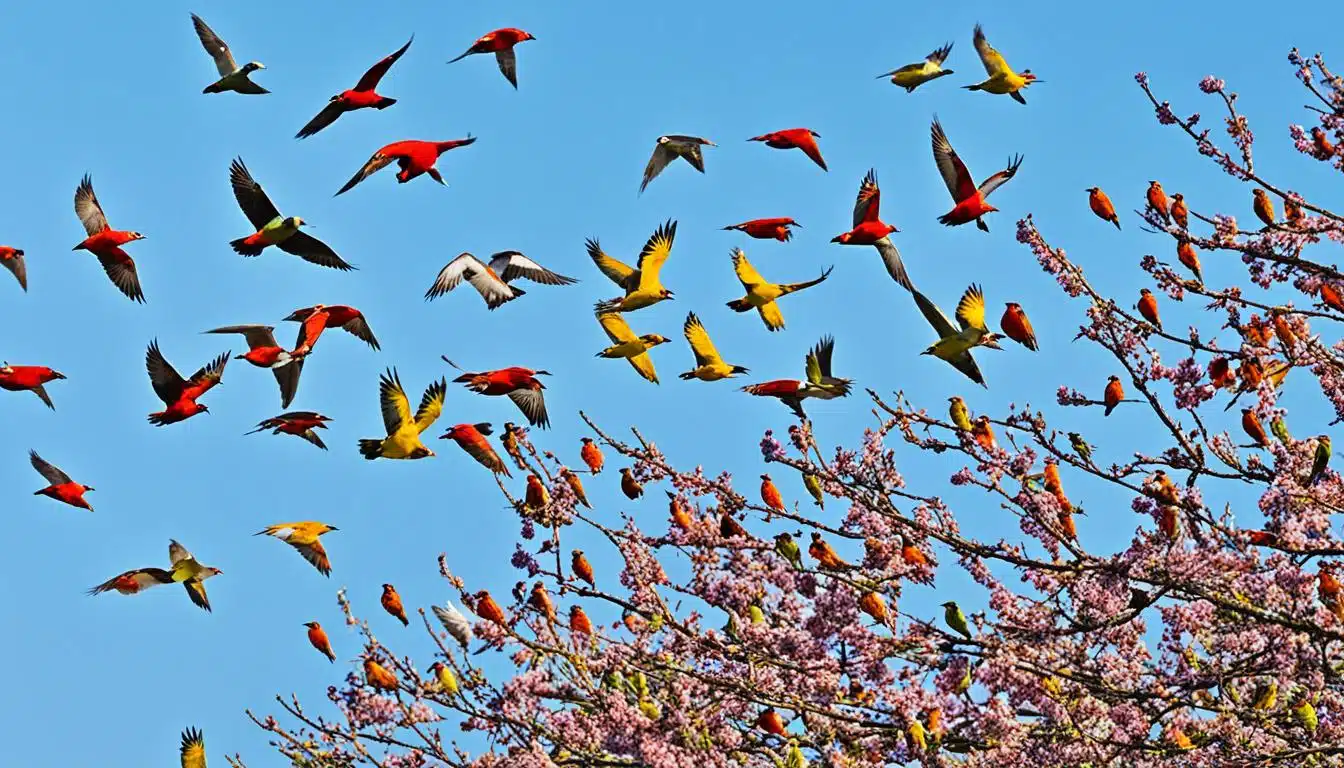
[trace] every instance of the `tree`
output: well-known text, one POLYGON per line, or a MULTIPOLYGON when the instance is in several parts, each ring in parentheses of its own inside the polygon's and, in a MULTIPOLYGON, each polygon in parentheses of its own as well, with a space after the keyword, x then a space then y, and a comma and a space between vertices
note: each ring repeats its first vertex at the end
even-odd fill
MULTIPOLYGON (((1092 450, 1083 436, 1026 407, 967 423, 869 389, 878 422, 854 448, 825 453, 805 420, 789 428, 787 447, 767 431, 759 447, 780 478, 795 472, 818 486, 817 503, 845 510, 842 525, 829 525, 809 509, 775 508, 722 475, 677 469, 636 429, 628 443, 583 417, 605 449, 632 461, 635 482, 670 486, 668 526, 652 532, 585 511, 557 456, 521 436, 511 459, 544 482, 549 497, 506 495, 523 522, 515 563, 527 576, 508 600, 473 590, 440 559, 441 574, 475 614, 472 639, 419 610, 441 666, 430 671, 378 640, 342 593, 340 604, 365 641, 363 668, 327 692, 340 717, 319 718, 293 697, 278 699, 285 719, 252 716, 283 754, 299 766, 673 766, 1091 765, 1326 765, 1344 762, 1344 593, 1334 566, 1344 549, 1329 520, 1344 504, 1344 482, 1331 468, 1328 435, 1291 432, 1277 393, 1289 372, 1311 378, 1344 420, 1344 343, 1327 344, 1316 331, 1344 318, 1344 274, 1307 251, 1325 239, 1344 243, 1344 218, 1256 172, 1251 127, 1222 81, 1205 77, 1199 89, 1221 101, 1232 150, 1217 146, 1196 115, 1182 120, 1139 73, 1135 78, 1163 123, 1181 130, 1228 175, 1253 187, 1264 226, 1243 229, 1234 217, 1190 208, 1187 217, 1150 203, 1138 213, 1149 232, 1170 238, 1181 267, 1147 255, 1140 262, 1162 300, 1200 302, 1224 325, 1210 333, 1161 327, 1159 316, 1108 296, 1026 216, 1016 235, 1086 315, 1077 339, 1110 352, 1123 396, 1060 387, 1058 405, 1150 412, 1166 430, 1157 453, 1092 450), (939 477, 912 482, 897 472, 897 448, 943 455, 952 485, 977 488, 1017 519, 1025 543, 982 540, 939 495, 939 477), (1093 505, 1113 515, 1131 507, 1137 531, 1127 543, 1079 540, 1067 485, 1088 475, 1112 489, 1093 505), (912 615, 899 609, 906 584, 930 585, 956 567, 981 586, 989 611, 968 613, 951 601, 940 615, 912 615), (597 530, 621 555, 625 570, 587 582, 564 543, 575 525, 597 530), (1240 257, 1253 284, 1301 294, 1296 301, 1272 306, 1247 287, 1206 285, 1198 268, 1198 255, 1240 257), (1240 402, 1248 445, 1205 424, 1240 402), (1217 508, 1205 499, 1228 491, 1259 493, 1258 510, 1217 508), (481 651, 509 659, 512 676, 494 680, 473 660, 481 651), (449 728, 487 736, 489 750, 473 756, 455 746, 449 728), (588 626, 584 607, 605 604, 625 617, 611 626, 588 626), (673 578, 664 565, 681 554, 690 559, 685 578, 673 578)), ((1316 127, 1288 129, 1300 153, 1344 171, 1344 80, 1294 50, 1288 57, 1312 99, 1316 127)))

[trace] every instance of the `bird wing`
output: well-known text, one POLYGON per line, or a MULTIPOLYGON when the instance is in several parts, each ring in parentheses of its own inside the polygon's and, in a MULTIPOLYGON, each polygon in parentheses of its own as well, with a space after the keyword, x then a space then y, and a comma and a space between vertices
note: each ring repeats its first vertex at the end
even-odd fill
POLYGON ((135 301, 143 303, 145 298, 139 280, 137 270, 133 260, 125 251, 117 246, 96 254, 96 256, 105 273, 115 286, 126 296, 135 301))
POLYGON ((731 256, 735 272, 743 286, 749 291, 754 287, 769 284, 748 261, 745 254, 741 249, 735 248, 731 256))
POLYGON ((929 299, 917 290, 912 288, 911 292, 920 311, 933 328, 940 339, 957 333, 957 329, 942 311, 929 299))
POLYGON ((446 392, 446 381, 441 378, 426 389, 415 415, 415 422, 419 432, 425 432, 440 416, 443 409, 446 392))
POLYGON ((518 251, 505 251, 492 254, 489 265, 491 269, 497 273, 500 279, 506 283, 518 278, 522 278, 542 284, 555 286, 573 284, 577 280, 548 270, 518 251))
POLYGON ((865 221, 874 222, 879 221, 880 191, 874 171, 871 167, 859 187, 853 212, 853 227, 857 227, 865 221))
POLYGON ((889 236, 884 236, 873 244, 883 261, 884 265, 892 279, 908 290, 913 290, 913 284, 909 277, 904 265, 899 251, 892 241, 889 236))
POLYGON ((203 735, 198 729, 189 728, 182 733, 181 738, 180 758, 181 768, 206 768, 206 760, 203 735))
POLYGON ((393 64, 405 53, 413 41, 413 35, 410 40, 398 50, 382 59, 365 72, 356 85, 353 90, 358 91, 370 91, 374 89, 393 64))
POLYGON ((173 579, 168 571, 157 568, 143 568, 124 572, 108 580, 89 590, 89 594, 96 595, 115 589, 118 583, 127 578, 132 578, 139 591, 154 586, 173 583, 173 579))
POLYGON ((769 330, 773 331, 782 330, 785 326, 785 322, 780 308, 776 301, 771 301, 758 307, 758 312, 766 326, 769 330))
POLYGON ((979 190, 983 197, 987 197, 1000 186, 1009 180, 1014 177, 1023 160, 1022 156, 1016 154, 1010 161, 1008 165, 1005 169, 995 173, 988 178, 980 185, 979 190))
POLYGON ((280 212, 268 197, 262 188, 254 179, 239 156, 232 161, 230 168, 230 180, 234 195, 241 209, 254 227, 259 230, 276 218, 280 216, 280 212))
POLYGON ((546 409, 543 390, 525 389, 515 389, 507 395, 510 399, 526 417, 531 425, 544 429, 549 427, 549 419, 546 409))
POLYGON ((639 272, 639 289, 652 289, 659 284, 659 272, 670 255, 678 224, 672 220, 668 220, 656 230, 646 243, 639 256, 636 268, 639 272))
POLYGON ((235 61, 227 44, 199 17, 193 13, 191 16, 195 30, 204 49, 213 59, 221 76, 226 76, 234 73, 237 69, 235 61))
POLYGON ((335 122, 347 109, 341 102, 332 100, 323 109, 301 128, 295 137, 301 139, 315 134, 335 122))
POLYGON ((955 312, 955 316, 962 329, 974 329, 982 331, 987 331, 985 319, 985 301, 982 290, 979 285, 972 284, 965 292, 958 303, 955 312))
POLYGON ((353 317, 342 325, 342 329, 368 344, 375 350, 379 350, 380 346, 369 325, 366 319, 362 313, 356 311, 353 317))
POLYGON ((288 363, 272 370, 280 390, 282 401, 281 408, 287 408, 291 404, 296 395, 302 370, 304 363, 304 359, 294 359, 288 363))
POLYGON ((827 336, 822 338, 812 351, 809 357, 817 362, 818 379, 812 380, 810 366, 808 380, 816 384, 824 384, 826 379, 832 378, 832 358, 835 341, 833 336, 827 336))
POLYGON ((440 271, 435 281, 425 295, 425 299, 433 299, 446 293, 459 285, 465 278, 484 299, 489 309, 493 309, 521 294, 520 290, 514 289, 503 281, 488 267, 472 254, 464 252, 450 262, 440 271))
POLYGON ((659 383, 658 377, 651 357, 646 353, 641 353, 635 356, 627 358, 632 366, 639 374, 643 378, 655 384, 659 383))
POLYGON ((659 175, 662 171, 676 156, 675 151, 669 148, 668 143, 660 141, 656 144, 644 171, 640 188, 641 193, 653 179, 659 175))
POLYGON ((43 459, 33 450, 30 449, 30 461, 34 469, 45 478, 50 485, 60 485, 73 482, 71 477, 61 470, 43 459))
POLYGON ((109 224, 92 186, 91 177, 86 174, 77 188, 74 198, 74 206, 76 214, 85 228, 87 234, 92 236, 109 228, 109 224))
POLYGON ((161 353, 157 340, 153 340, 148 347, 146 355, 146 367, 153 389, 160 399, 167 405, 171 405, 179 399, 186 386, 186 382, 161 353))
POLYGON ((975 191, 974 182, 967 168, 950 144, 936 116, 931 128, 933 155, 939 171, 954 201, 959 202, 971 196, 975 191))
POLYGON ((328 556, 320 541, 315 540, 308 544, 299 544, 291 543, 294 549, 321 573, 326 576, 330 575, 331 568, 328 556))
POLYGON ((705 328, 698 317, 693 312, 687 315, 683 328, 685 337, 690 345, 694 355, 697 367, 714 364, 722 364, 722 360, 705 328))
POLYGON ((303 232, 297 232, 276 245, 282 250, 297 256, 308 262, 346 272, 356 268, 346 262, 325 243, 303 232))
POLYGON ((390 164, 397 158, 389 154, 385 154, 383 150, 379 150, 372 155, 361 168, 336 194, 338 196, 348 191, 366 178, 390 164))
POLYGON ((953 46, 950 42, 944 46, 935 50, 926 57, 926 61, 940 66, 947 58, 953 46))
POLYGON ((181 395, 194 401, 221 381, 224 369, 229 359, 229 353, 225 352, 206 365, 195 371, 185 384, 181 395))
POLYGON ((465 252, 460 254, 441 269, 431 287, 425 294, 426 299, 436 298, 456 288, 468 274, 468 270, 476 271, 484 271, 485 265, 469 252, 465 252))
POLYGON ((278 346, 273 333, 275 327, 266 325, 254 324, 241 325, 221 327, 207 331, 207 333, 220 334, 238 333, 243 335, 250 349, 261 347, 273 347, 278 346))
POLYGON ((973 42, 975 48, 988 75, 992 76, 1009 73, 1012 71, 1008 66, 1003 56, 987 41, 981 25, 977 24, 974 31, 973 42))
POLYGON ((616 345, 633 341, 637 338, 622 315, 615 312, 600 313, 597 317, 599 322, 611 341, 616 345))
POLYGON ((473 637, 470 621, 449 602, 445 607, 431 606, 431 610, 448 632, 465 648, 470 642, 473 637))
POLYGON ((600 271, 617 285, 628 290, 632 279, 637 279, 637 271, 624 263, 611 257, 601 250, 599 242, 595 239, 586 239, 586 245, 588 254, 600 271))
POLYGON ((18 281, 22 289, 27 292, 27 278, 26 265, 24 256, 17 254, 7 259, 0 259, 0 263, 12 273, 18 281))
POLYGON ((189 597, 194 604, 207 611, 212 611, 204 584, 200 581, 190 580, 182 583, 189 597))
POLYGON ((510 47, 496 52, 496 59, 500 71, 515 89, 518 87, 516 69, 517 70, 516 54, 510 47))
POLYGON ((175 567, 182 563, 195 560, 194 556, 182 545, 175 540, 170 540, 169 553, 170 564, 175 567))
POLYGON ((403 425, 411 422, 412 418, 409 402, 396 370, 390 370, 380 377, 380 404, 386 432, 390 436, 399 431, 403 425))
POLYGON ((269 94, 270 91, 252 81, 245 76, 238 79, 234 86, 234 90, 240 94, 257 95, 269 94))
POLYGON ((671 136, 671 138, 679 143, 681 151, 679 153, 691 166, 701 173, 705 172, 702 146, 709 143, 705 138, 689 136, 671 136))

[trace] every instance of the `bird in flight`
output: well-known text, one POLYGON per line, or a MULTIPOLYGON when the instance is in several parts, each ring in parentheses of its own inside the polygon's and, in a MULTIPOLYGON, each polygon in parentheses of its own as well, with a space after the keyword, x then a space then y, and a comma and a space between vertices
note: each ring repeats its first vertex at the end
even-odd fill
POLYGON ((444 266, 425 295, 425 300, 431 300, 449 292, 466 280, 484 299, 488 309, 492 310, 527 293, 509 283, 521 277, 545 285, 561 286, 576 283, 575 279, 548 270, 518 251, 504 251, 491 255, 489 265, 468 252, 464 252, 444 266))
POLYGON ((714 142, 698 137, 682 135, 664 135, 657 139, 653 152, 645 169, 639 190, 641 194, 652 180, 658 176, 666 166, 679 156, 701 173, 705 172, 702 146, 717 146, 714 142))
POLYGON ((90 176, 86 174, 77 188, 74 198, 74 209, 88 236, 71 250, 87 250, 96 256, 108 277, 121 292, 133 301, 144 303, 144 296, 134 261, 120 246, 146 238, 140 232, 115 230, 111 228, 94 191, 90 176))
POLYGON ((208 364, 197 370, 190 379, 184 380, 162 354, 155 338, 149 345, 146 355, 146 367, 153 389, 166 406, 165 410, 149 414, 148 421, 156 426, 162 426, 183 421, 200 413, 209 413, 208 407, 196 401, 221 381, 224 370, 229 359, 230 352, 223 353, 208 364))
POLYGON ((801 419, 808 419, 801 403, 808 398, 827 400, 849 396, 853 380, 832 376, 832 359, 835 341, 833 337, 825 336, 805 356, 805 380, 776 380, 745 386, 741 390, 755 396, 775 397, 787 406, 801 419))
POLYGON ((297 436, 324 450, 328 449, 314 429, 326 429, 326 422, 333 420, 317 412, 307 411, 295 411, 284 413, 264 420, 258 424, 256 428, 245 434, 252 434, 269 429, 273 430, 272 435, 287 434, 297 436))
POLYGON ((674 293, 663 286, 660 279, 660 272, 670 255, 677 229, 677 222, 669 219, 655 231, 643 248, 634 269, 604 254, 595 240, 588 240, 588 253, 598 267, 609 279, 625 289, 625 296, 598 302, 594 308, 599 312, 628 312, 647 307, 665 300, 674 298, 674 293))
POLYGON ((92 512, 93 508, 84 497, 84 493, 95 490, 93 487, 74 482, 72 478, 62 470, 43 459, 35 451, 30 449, 30 462, 34 469, 48 482, 47 486, 34 492, 34 494, 48 497, 66 504, 92 512))
POLYGON ((696 314, 692 311, 686 318, 683 328, 684 335, 692 350, 696 364, 692 370, 679 374, 679 378, 683 380, 697 379, 703 381, 715 381, 741 374, 749 373, 749 369, 739 365, 729 364, 724 361, 715 347, 706 330, 696 314))
POLYGON ((980 24, 975 25, 973 40, 974 46, 989 77, 980 83, 962 87, 973 91, 977 90, 999 95, 1008 94, 1016 101, 1024 105, 1026 101, 1022 91, 1034 82, 1039 82, 1034 74, 1027 68, 1019 74, 1009 66, 1004 58, 987 40, 980 24))
POLYGON ((249 95, 258 95, 271 93, 250 80, 249 76, 254 72, 266 68, 260 61, 250 61, 241 67, 237 65, 229 47, 200 17, 193 13, 191 16, 195 30, 205 51, 211 56, 217 67, 220 79, 204 88, 203 94, 233 92, 249 95))
POLYGON ((756 239, 774 239, 784 243, 792 238, 792 231, 790 227, 802 227, 794 219, 787 217, 776 217, 751 220, 721 228, 726 231, 736 230, 756 239))
POLYGON ((542 375, 550 375, 549 371, 531 369, 517 366, 482 372, 466 372, 445 356, 440 356, 447 364, 464 372, 452 381, 463 384, 471 391, 486 396, 507 395, 523 414, 531 425, 543 429, 550 427, 543 394, 544 384, 535 377, 542 375))
POLYGON ((898 250, 892 242, 889 235, 900 230, 896 226, 882 222, 879 216, 880 202, 880 190, 874 170, 870 169, 859 187, 853 212, 852 229, 833 238, 831 242, 849 245, 871 245, 875 247, 892 279, 908 290, 913 290, 913 285, 907 273, 898 250))
POLYGON ((476 141, 476 137, 468 136, 464 139, 440 141, 405 140, 388 144, 376 151, 364 165, 336 194, 336 197, 348 191, 368 177, 395 161, 399 169, 396 178, 398 183, 405 183, 426 173, 435 181, 442 185, 447 185, 436 166, 439 156, 452 149, 470 145, 476 141))
POLYGON ((297 309, 287 316, 284 321, 301 323, 299 342, 290 354, 302 356, 308 354, 324 331, 337 328, 344 330, 367 344, 376 351, 380 350, 380 346, 362 312, 354 307, 343 305, 328 305, 318 304, 310 307, 297 309))
POLYGON ((486 438, 492 433, 491 423, 464 424, 453 425, 440 439, 451 439, 470 456, 493 473, 511 477, 510 471, 486 438))
POLYGON ((219 327, 205 332, 212 334, 242 334, 250 350, 246 353, 233 358, 245 360, 257 367, 271 369, 279 387, 281 396, 281 408, 288 408, 296 395, 303 364, 302 358, 293 355, 278 344, 273 334, 274 326, 255 324, 219 327))
POLYGON ((396 61, 406 52, 414 38, 413 34, 411 39, 398 50, 382 59, 365 72, 353 89, 346 90, 331 97, 328 104, 297 133, 295 138, 302 139, 315 134, 333 123, 344 113, 364 108, 384 109, 393 105, 398 100, 378 94, 375 89, 380 81, 396 61))
POLYGON ((24 250, 6 246, 0 245, 0 264, 12 273, 24 291, 27 292, 27 278, 25 256, 24 250))
POLYGON ((114 590, 123 595, 136 594, 149 588, 163 584, 182 583, 193 604, 207 611, 212 611, 203 581, 223 573, 220 569, 202 565, 188 550, 175 540, 170 540, 169 552, 170 566, 168 570, 151 567, 127 571, 89 590, 88 594, 95 595, 114 590))
POLYGON ((429 428, 441 416, 446 390, 446 381, 441 378, 426 389, 416 412, 412 415, 409 401, 395 369, 389 369, 380 378, 380 403, 387 437, 380 439, 360 439, 359 444, 360 453, 365 459, 372 460, 380 458, 410 460, 426 458, 436 455, 421 442, 420 434, 429 428))
POLYGON ((454 63, 473 54, 494 53, 500 71, 515 89, 518 89, 516 55, 513 48, 519 43, 536 39, 532 34, 517 28, 501 28, 488 33, 477 39, 465 52, 447 63, 454 63))
POLYGON ((234 158, 230 168, 230 183, 239 206, 256 230, 253 234, 229 242, 234 251, 244 256, 259 256, 265 248, 273 245, 310 263, 345 271, 355 269, 332 250, 327 244, 299 230, 306 223, 300 216, 283 217, 258 183, 254 180, 241 158, 234 158))
POLYGON ((972 285, 963 295, 957 306, 955 315, 960 327, 955 327, 942 311, 918 290, 912 291, 917 306, 940 338, 922 353, 932 355, 946 361, 973 381, 988 388, 978 366, 971 355, 971 350, 978 346, 983 346, 993 349, 1001 349, 997 342, 1000 336, 989 331, 985 322, 985 306, 983 293, 978 286, 972 285))
POLYGON ((653 362, 647 353, 649 349, 660 344, 666 343, 670 340, 658 334, 635 335, 622 315, 616 312, 601 312, 596 315, 599 322, 613 344, 600 352, 596 356, 610 359, 621 358, 627 359, 641 377, 655 384, 659 382, 653 362))
POLYGON ((984 214, 1000 210, 987 203, 987 197, 999 187, 1014 177, 1023 160, 1019 154, 1011 158, 1007 168, 992 175, 976 187, 969 171, 950 144, 939 121, 935 116, 931 129, 933 155, 938 169, 955 203, 954 208, 938 218, 939 222, 948 226, 958 226, 974 220, 978 228, 986 233, 990 230, 981 218, 984 214))
POLYGON ((0 388, 9 391, 31 391, 50 409, 55 410, 54 405, 44 385, 52 381, 66 379, 66 375, 45 366, 10 365, 7 361, 0 364, 0 388))
POLYGON ((784 318, 775 300, 786 295, 820 284, 827 279, 833 268, 829 267, 816 279, 804 282, 788 284, 778 284, 767 282, 748 261, 743 250, 734 248, 731 257, 736 275, 746 290, 746 295, 742 298, 728 302, 727 306, 737 312, 746 312, 756 308, 768 330, 779 331, 785 327, 784 318))
POLYGON ((908 93, 912 92, 921 85, 944 76, 954 74, 953 70, 942 67, 952 48, 952 42, 945 45, 933 51, 923 61, 906 65, 892 71, 877 76, 877 79, 890 78, 890 83, 904 88, 908 93))
POLYGON ((281 540, 293 547, 299 554, 325 576, 330 576, 331 567, 327 554, 319 539, 323 534, 340 529, 322 522, 314 521, 303 521, 290 523, 280 523, 268 526, 254 535, 267 535, 281 540))
POLYGON ((200 730, 193 728, 188 728, 181 734, 180 760, 181 768, 206 768, 206 760, 203 735, 200 730))
POLYGON ((769 147, 779 149, 799 149, 805 154, 824 171, 828 170, 816 140, 821 135, 807 128, 793 128, 768 133, 748 139, 748 141, 763 142, 769 147))

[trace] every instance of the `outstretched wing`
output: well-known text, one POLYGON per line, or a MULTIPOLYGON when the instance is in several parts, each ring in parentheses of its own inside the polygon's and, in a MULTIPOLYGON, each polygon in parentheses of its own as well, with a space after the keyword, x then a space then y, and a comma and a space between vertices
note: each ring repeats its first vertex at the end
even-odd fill
POLYGON ((908 290, 913 290, 913 284, 908 275, 899 251, 892 241, 889 236, 884 236, 873 244, 883 261, 884 265, 892 279, 908 290))
POLYGON ((149 345, 146 355, 146 367, 153 388, 156 394, 166 405, 170 405, 178 401, 187 383, 163 356, 155 338, 149 345))
POLYGON ((395 434, 403 425, 409 423, 412 419, 409 402, 395 369, 390 369, 380 377, 380 405, 387 435, 395 434))
POLYGON ((870 169, 859 187, 853 212, 853 227, 857 227, 865 221, 874 222, 879 221, 880 191, 874 169, 870 169))
POLYGON ((328 556, 320 541, 315 540, 309 544, 297 544, 291 543, 292 547, 321 573, 326 576, 330 576, 331 568, 328 556))
POLYGON ((683 327, 684 334, 693 352, 697 367, 722 363, 722 359, 697 315, 693 312, 688 314, 683 327))
POLYGON ((235 333, 242 334, 250 349, 261 347, 274 347, 278 345, 273 334, 274 326, 255 324, 240 325, 221 327, 207 331, 206 333, 217 334, 228 334, 235 333))
POLYGON ((109 225, 92 186, 91 177, 86 174, 77 188, 74 198, 74 206, 76 214, 85 228, 87 234, 91 236, 108 229, 109 225))
POLYGON ((947 58, 953 46, 954 45, 950 42, 944 46, 935 50, 926 57, 926 61, 940 66, 947 58))
POLYGON ((753 287, 767 284, 767 282, 748 261, 745 254, 741 249, 734 248, 731 257, 735 272, 740 281, 748 291, 753 287))
POLYGON ((194 556, 185 547, 175 540, 170 540, 169 553, 170 564, 176 566, 181 562, 190 560, 194 560, 194 556))
POLYGON ((633 341, 637 338, 622 315, 615 312, 597 314, 597 319, 611 341, 616 345, 633 341))
POLYGON ((974 29, 973 44, 983 64, 988 75, 993 76, 1012 72, 1004 58, 987 40, 980 24, 977 24, 974 29))
POLYGON ((646 243, 640 254, 636 267, 639 272, 639 288, 649 288, 658 282, 660 271, 670 255, 676 233, 677 223, 673 220, 668 220, 656 230, 646 243))
POLYGON ((393 162, 396 158, 379 150, 373 154, 370 158, 362 167, 336 194, 336 197, 348 191, 365 179, 393 162))
POLYGON ((651 357, 645 352, 629 358, 627 358, 632 366, 641 377, 655 384, 659 383, 658 377, 651 357))
POLYGON ((223 372, 229 360, 229 352, 222 354, 206 365, 194 372, 183 388, 182 395, 189 399, 195 400, 208 391, 221 381, 223 372))
POLYGON ((809 381, 815 384, 823 384, 824 380, 832 377, 832 358, 835 341, 833 336, 825 336, 819 342, 809 353, 807 371, 809 381), (813 379, 813 366, 814 362, 817 378, 813 379))
POLYGON ((938 119, 935 116, 931 129, 933 155, 939 171, 954 201, 959 202, 968 198, 975 193, 976 189, 970 173, 949 142, 938 119))
POLYGON ((203 47, 213 59, 221 76, 226 76, 232 74, 238 69, 228 46, 200 17, 193 13, 191 16, 195 30, 203 47))
POLYGON ((549 428, 549 419, 546 409, 543 390, 527 388, 514 390, 507 395, 510 399, 526 417, 531 425, 542 429, 549 428))
POLYGON ((369 91, 374 89, 393 64, 404 54, 414 40, 413 34, 409 41, 395 52, 385 57, 370 68, 360 79, 353 90, 357 91, 369 91))
POLYGON ((492 254, 489 265, 492 270, 506 283, 518 278, 522 278, 542 284, 556 286, 574 284, 577 280, 548 270, 518 251, 505 251, 492 254))
POLYGON ((291 404, 296 395, 302 370, 304 363, 304 359, 295 359, 287 364, 272 370, 280 391, 282 401, 281 408, 287 408, 291 404))
POLYGON ((362 313, 352 309, 353 316, 342 325, 342 329, 353 335, 370 346, 375 350, 379 350, 380 346, 369 325, 366 319, 362 313))
POLYGON ((640 188, 641 194, 650 182, 661 173, 664 168, 676 157, 675 152, 671 150, 666 142, 661 141, 656 144, 644 171, 640 188))
POLYGON ((341 101, 332 100, 313 118, 301 128, 295 137, 299 139, 306 138, 317 133, 335 122, 347 109, 341 101))
POLYGON ((236 199, 241 209, 256 230, 260 230, 268 223, 280 216, 280 212, 270 200, 262 188, 253 178, 240 157, 236 157, 232 162, 230 168, 230 181, 236 199))
POLYGON ((517 76, 516 72, 517 68, 516 55, 512 48, 507 48, 496 52, 496 57, 499 70, 516 90, 518 87, 517 76))
POLYGON ((126 296, 134 301, 143 303, 145 299, 134 261, 125 251, 118 247, 113 247, 95 255, 107 276, 118 289, 126 296))
POLYGON ((41 458, 35 451, 30 449, 30 461, 34 469, 39 472, 50 485, 56 486, 73 482, 71 477, 58 468, 41 458))
POLYGON ((984 197, 988 197, 994 190, 1014 177, 1024 158, 1019 155, 1015 155, 1010 161, 1008 165, 1005 169, 995 173, 988 178, 980 185, 979 190, 984 197))
POLYGON ((441 415, 446 394, 446 381, 442 377, 426 389, 415 415, 416 425, 420 433, 426 431, 441 415))
POLYGON ((910 289, 919 310, 932 327, 939 338, 943 338, 958 333, 957 329, 942 311, 930 300, 916 289, 910 289))
POLYGON ((189 728, 182 733, 181 738, 180 758, 181 768, 206 768, 206 759, 203 735, 199 729, 189 728))
POLYGON ((28 289, 26 266, 24 255, 20 253, 16 253, 8 259, 0 258, 0 264, 9 270, 15 277, 24 291, 28 289))
POLYGON ((276 245, 282 250, 297 256, 308 262, 321 266, 346 271, 355 270, 354 266, 346 262, 325 243, 303 232, 297 232, 276 245))
POLYGON ((955 311, 956 318, 962 329, 972 328, 983 331, 987 330, 985 319, 985 300, 980 286, 973 284, 965 292, 959 302, 955 311))
POLYGON ((611 257, 603 252, 597 239, 591 238, 586 240, 586 246, 588 254, 600 271, 621 288, 628 290, 632 287, 631 282, 638 279, 636 270, 622 262, 611 257))
POLYGON ((207 611, 212 611, 204 584, 199 581, 185 581, 183 586, 192 602, 199 607, 207 611))

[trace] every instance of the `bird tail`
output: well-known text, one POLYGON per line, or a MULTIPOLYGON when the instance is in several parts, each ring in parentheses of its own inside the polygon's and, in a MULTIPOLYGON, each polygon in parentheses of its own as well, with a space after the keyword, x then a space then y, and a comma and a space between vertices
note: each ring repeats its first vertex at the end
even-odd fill
POLYGON ((374 105, 376 109, 382 110, 393 105, 397 102, 397 99, 388 97, 383 97, 379 102, 374 105))
POLYGON ((169 423, 166 419, 164 413, 160 412, 151 414, 146 418, 152 425, 161 427, 169 423))
POLYGON ((599 312, 610 312, 619 310, 619 308, 623 300, 623 297, 600 301, 595 304, 595 309, 599 312))
POLYGON ((742 298, 729 301, 726 305, 735 312, 746 312, 751 310, 752 308, 747 299, 742 298))
POLYGON ((974 85, 961 86, 965 89, 973 91, 977 91, 981 90, 981 84, 972 84, 974 85))
POLYGON ((368 460, 373 460, 382 456, 383 451, 382 440, 374 439, 361 439, 359 442, 359 450, 361 455, 368 460))
POLYGON ((210 94, 219 92, 219 88, 217 83, 213 83, 202 90, 202 94, 210 94))
POLYGON ((978 218, 976 221, 976 225, 978 229, 987 233, 989 232, 989 228, 982 218, 978 218))
POLYGON ((230 241, 230 245, 235 252, 244 256, 257 256, 262 253, 264 246, 251 245, 246 242, 247 238, 239 238, 234 240, 230 241))
POLYGON ((695 371, 689 371, 678 374, 678 378, 682 380, 690 380, 695 378, 695 371))

